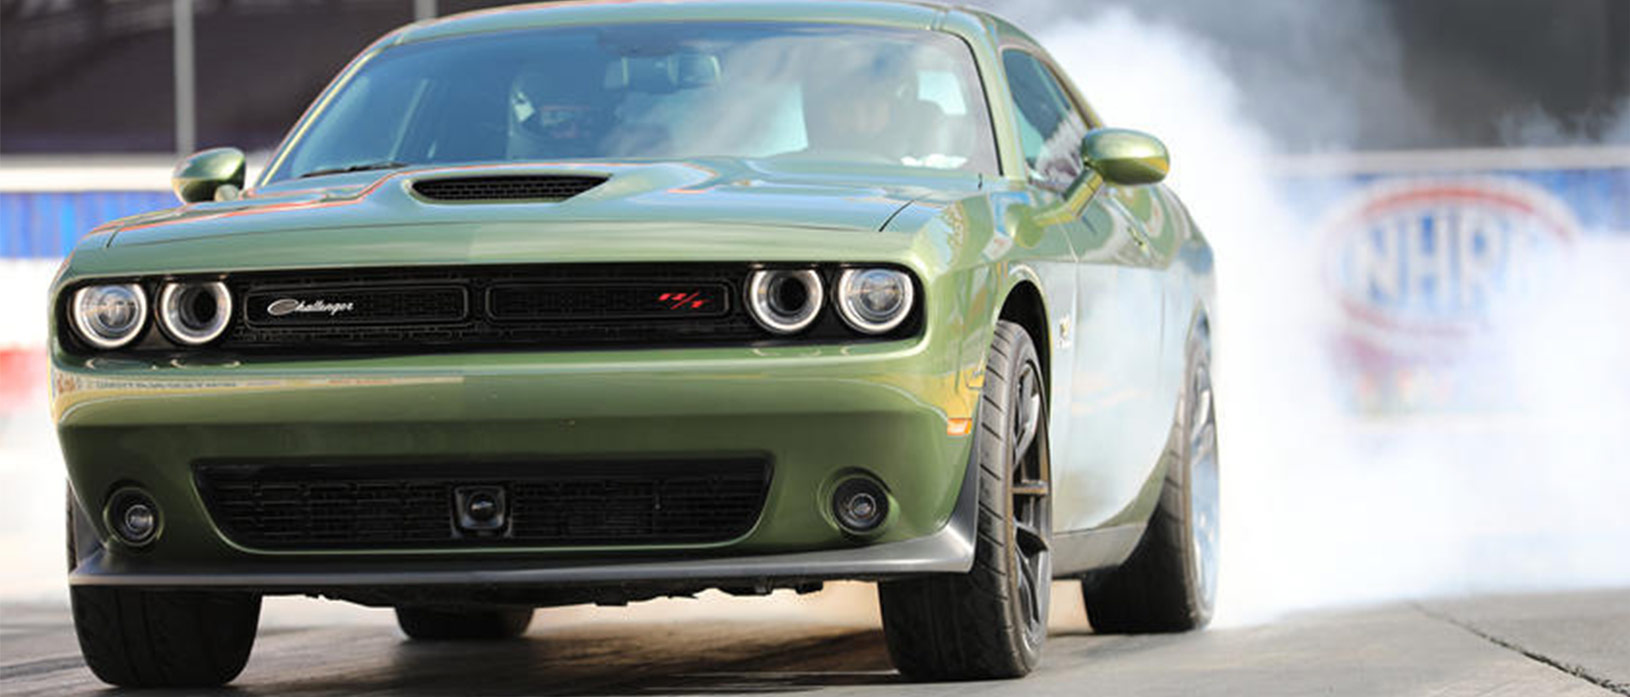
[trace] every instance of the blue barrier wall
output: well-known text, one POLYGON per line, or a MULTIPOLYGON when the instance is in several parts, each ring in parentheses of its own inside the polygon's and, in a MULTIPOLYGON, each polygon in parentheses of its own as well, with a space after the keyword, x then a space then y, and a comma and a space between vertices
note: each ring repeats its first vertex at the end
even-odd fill
POLYGON ((59 259, 71 251, 78 239, 99 224, 121 217, 176 206, 177 202, 172 193, 155 191, 89 191, 85 192, 0 192, 0 258, 59 259))

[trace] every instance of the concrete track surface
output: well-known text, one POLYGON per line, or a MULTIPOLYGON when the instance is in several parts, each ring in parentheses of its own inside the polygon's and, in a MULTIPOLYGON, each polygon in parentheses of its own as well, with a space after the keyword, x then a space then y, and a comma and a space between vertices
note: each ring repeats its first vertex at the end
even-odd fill
MULTIPOLYGON (((1059 584, 1050 642, 1041 669, 1021 681, 943 684, 906 684, 890 669, 866 586, 843 586, 806 599, 665 601, 624 609, 561 609, 541 611, 524 640, 492 644, 411 643, 396 632, 387 611, 342 609, 314 601, 281 599, 268 603, 257 645, 246 671, 224 695, 611 695, 800 693, 931 696, 970 694, 1061 695, 1630 695, 1630 590, 1429 601, 1295 614, 1257 625, 1223 627, 1188 635, 1116 636, 1093 634, 1081 614, 1075 585, 1059 584)), ((80 660, 66 609, 58 604, 0 604, 0 695, 79 695, 104 691, 80 660)))

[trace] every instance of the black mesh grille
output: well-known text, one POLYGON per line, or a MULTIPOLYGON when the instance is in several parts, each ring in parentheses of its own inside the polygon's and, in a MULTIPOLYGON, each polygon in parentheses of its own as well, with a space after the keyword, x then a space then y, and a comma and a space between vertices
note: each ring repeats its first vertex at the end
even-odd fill
POLYGON ((207 464, 196 467, 199 488, 216 524, 236 543, 264 549, 512 546, 582 546, 632 544, 696 544, 731 540, 747 533, 758 520, 768 486, 769 466, 762 458, 699 461, 445 465, 207 464), (499 486, 506 492, 506 524, 497 531, 462 531, 456 522, 455 491, 463 486, 499 486))
POLYGON ((719 317, 727 314, 732 306, 729 285, 722 283, 691 283, 680 285, 672 283, 619 283, 585 284, 554 283, 547 284, 505 285, 493 288, 489 293, 488 308, 491 317, 498 321, 521 320, 562 320, 580 318, 665 319, 719 317))
POLYGON ((757 517, 763 494, 763 478, 756 473, 743 473, 739 476, 676 477, 635 480, 592 480, 519 483, 510 491, 517 505, 511 528, 516 539, 557 541, 588 540, 607 542, 648 540, 715 541, 730 539, 746 532, 757 517))
POLYGON ((560 201, 579 195, 605 182, 606 177, 561 175, 507 175, 499 176, 465 177, 423 180, 413 183, 413 190, 424 198, 439 201, 560 201))

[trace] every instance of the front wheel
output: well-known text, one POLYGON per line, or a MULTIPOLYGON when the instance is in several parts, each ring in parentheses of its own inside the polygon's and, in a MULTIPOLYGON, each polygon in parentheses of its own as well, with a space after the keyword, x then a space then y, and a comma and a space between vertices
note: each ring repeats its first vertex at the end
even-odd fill
POLYGON ((261 603, 258 594, 196 591, 158 591, 80 586, 70 589, 75 630, 85 661, 95 675, 106 683, 126 687, 214 687, 232 681, 244 668, 255 640, 261 603))
POLYGON ((878 592, 887 645, 894 665, 905 677, 916 680, 948 680, 1010 678, 1026 675, 1037 665, 1045 638, 1051 582, 1051 518, 1047 440, 1045 383, 1033 341, 1021 326, 999 321, 987 365, 974 443, 979 501, 974 567, 969 572, 879 583, 878 592))
MULTIPOLYGON (((74 626, 85 663, 100 680, 113 685, 136 688, 191 688, 220 686, 236 678, 245 667, 256 637, 261 603, 260 595, 237 592, 151 590, 76 585, 69 590, 74 626)), ((89 529, 70 494, 67 508, 69 569, 75 568, 78 558, 76 543, 85 543, 79 531, 89 529)))

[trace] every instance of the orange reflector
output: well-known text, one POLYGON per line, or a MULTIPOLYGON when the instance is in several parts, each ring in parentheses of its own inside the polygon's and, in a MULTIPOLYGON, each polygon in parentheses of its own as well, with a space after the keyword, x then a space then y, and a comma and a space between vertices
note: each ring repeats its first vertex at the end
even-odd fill
POLYGON ((965 436, 971 433, 972 423, 972 418, 951 418, 947 420, 947 435, 952 436, 965 436))

